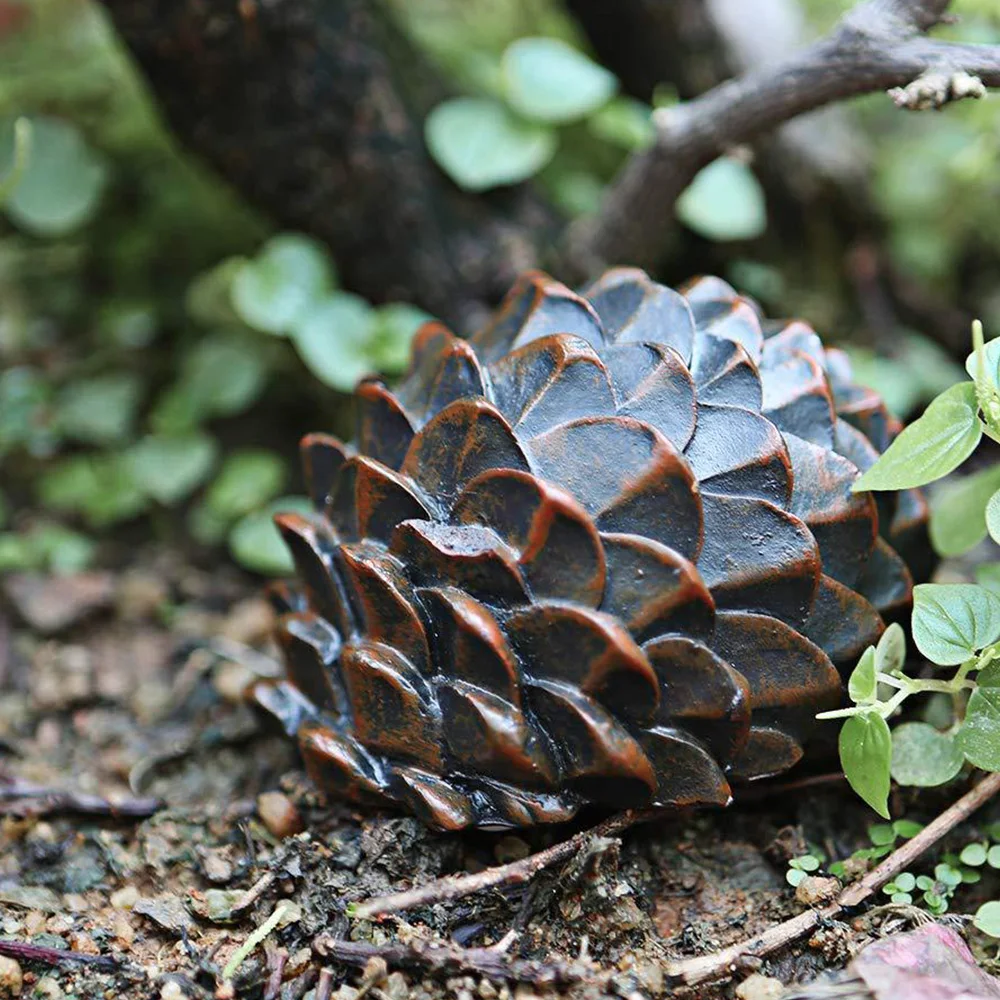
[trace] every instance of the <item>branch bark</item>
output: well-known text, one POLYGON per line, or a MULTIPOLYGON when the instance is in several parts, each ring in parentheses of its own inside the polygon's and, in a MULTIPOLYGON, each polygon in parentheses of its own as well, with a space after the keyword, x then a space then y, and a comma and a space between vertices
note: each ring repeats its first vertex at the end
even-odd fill
POLYGON ((967 74, 979 78, 986 86, 1000 86, 1000 47, 938 41, 924 35, 944 18, 950 0, 866 0, 849 12, 830 34, 778 66, 769 67, 722 84, 688 103, 658 113, 658 136, 651 148, 631 158, 612 184, 597 215, 574 223, 565 238, 564 269, 577 279, 592 275, 610 262, 653 265, 662 246, 663 232, 672 225, 673 204, 698 171, 719 155, 803 113, 852 96, 909 85, 929 73, 967 74))

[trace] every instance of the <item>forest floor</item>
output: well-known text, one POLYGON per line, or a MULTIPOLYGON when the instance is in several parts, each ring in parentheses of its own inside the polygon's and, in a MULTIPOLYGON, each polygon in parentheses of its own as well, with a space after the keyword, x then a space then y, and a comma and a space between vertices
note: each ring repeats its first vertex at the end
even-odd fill
MULTIPOLYGON (((13 994, 20 973, 23 997, 289 1000, 331 994, 341 1000, 457 997, 461 1000, 525 1000, 545 992, 577 997, 734 996, 757 1000, 779 996, 778 983, 806 983, 842 968, 859 949, 888 930, 906 929, 915 913, 880 907, 825 923, 797 944, 710 987, 680 988, 663 973, 668 960, 714 952, 805 910, 785 880, 788 859, 819 848, 831 862, 867 845, 872 816, 841 783, 757 785, 728 811, 675 814, 587 844, 568 860, 517 884, 407 911, 376 923, 350 916, 350 905, 454 872, 483 870, 557 843, 602 818, 585 815, 570 827, 501 834, 437 834, 406 817, 368 814, 340 804, 322 805, 301 771, 293 747, 243 702, 242 691, 255 674, 274 669, 270 613, 253 580, 229 570, 207 572, 158 552, 138 552, 129 571, 53 578, 10 575, 0 583, 0 950, 18 959, 0 958, 0 997, 13 994), (266 941, 241 962, 227 984, 222 970, 281 907, 266 941), (450 961, 429 966, 427 941, 444 944, 450 961), (351 965, 330 953, 336 940, 350 942, 351 965)), ((895 803, 894 814, 926 822, 958 794, 953 789, 895 803)), ((986 808, 947 842, 961 847, 1000 812, 986 808)), ((973 911, 985 886, 967 886, 956 897, 954 909, 973 911)))

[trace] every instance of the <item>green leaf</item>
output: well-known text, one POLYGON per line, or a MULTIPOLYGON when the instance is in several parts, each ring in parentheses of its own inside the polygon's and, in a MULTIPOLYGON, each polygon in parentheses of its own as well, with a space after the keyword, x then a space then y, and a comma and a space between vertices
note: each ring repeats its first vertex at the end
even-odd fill
POLYGON ((1000 562, 994 562, 980 565, 975 568, 975 577, 977 584, 991 591, 1000 595, 1000 562))
POLYGON ((236 524, 229 535, 230 550, 235 560, 245 568, 266 575, 288 575, 295 569, 290 554, 273 521, 273 516, 278 513, 298 513, 307 514, 313 511, 311 501, 304 497, 288 496, 274 501, 265 508, 247 515, 236 524))
POLYGON ((245 262, 232 279, 231 293, 233 307, 242 320, 254 329, 278 335, 287 334, 314 303, 334 288, 334 273, 325 247, 316 240, 299 234, 285 233, 274 237, 267 242, 255 259, 245 262))
POLYGON ((996 869, 1000 869, 1000 845, 993 844, 989 849, 987 853, 987 863, 989 867, 996 869))
POLYGON ((993 664, 978 673, 977 686, 973 691, 966 708, 965 719, 955 738, 957 744, 969 762, 987 771, 1000 771, 1000 665, 993 664))
POLYGON ((877 690, 876 671, 876 647, 869 646, 862 655, 848 680, 848 693, 851 701, 857 704, 864 704, 874 702, 877 690))
POLYGON ((764 233, 767 223, 766 205, 762 188, 750 168, 741 161, 727 157, 721 157, 700 171, 689 186, 678 198, 675 211, 681 222, 705 238, 716 241, 755 239, 764 233))
MULTIPOLYGON (((1000 488, 991 497, 986 507, 985 514, 985 518, 986 526, 991 538, 996 542, 1000 543, 1000 488)), ((1000 466, 998 466, 996 471, 1000 471, 1000 466)))
POLYGON ((974 843, 966 846, 960 853, 960 860, 962 864, 977 867, 984 865, 987 859, 987 848, 982 844, 978 843, 974 843))
POLYGON ((978 585, 966 584, 922 584, 914 587, 914 606, 912 618, 912 633, 914 641, 921 653, 934 663, 945 666, 960 664, 1000 637, 1000 596, 978 585))
POLYGON ((905 892, 911 892, 916 886, 916 878, 912 873, 903 871, 893 880, 898 891, 905 892))
POLYGON ((132 518, 144 511, 148 505, 148 498, 135 479, 131 465, 126 455, 96 453, 72 456, 51 466, 43 473, 38 482, 38 490, 43 504, 50 509, 81 513, 92 527, 102 527, 132 518))
POLYGON ((893 821, 893 828, 898 837, 905 839, 910 839, 915 836, 924 829, 924 825, 914 821, 903 819, 893 821))
POLYGON ((793 887, 798 887, 807 876, 807 872, 795 867, 791 867, 786 872, 785 878, 788 884, 793 887))
POLYGON ((949 887, 954 888, 962 883, 962 872, 950 864, 939 864, 935 866, 934 875, 937 881, 949 887))
POLYGON ((869 839, 873 845, 881 847, 894 844, 896 838, 896 834, 893 826, 889 824, 874 824, 869 826, 867 832, 869 839))
POLYGON ((890 788, 891 737, 887 723, 877 712, 873 711, 846 718, 839 737, 839 752, 842 769, 853 790, 873 809, 888 820, 888 796, 890 788))
MULTIPOLYGON (((984 373, 988 382, 995 388, 1000 388, 1000 350, 1000 337, 989 340, 985 343, 983 349, 984 356, 983 361, 984 373)), ((978 376, 978 364, 975 350, 966 357, 965 368, 971 379, 975 381, 978 376)))
POLYGON ((875 672, 889 674, 901 672, 905 662, 906 652, 906 643, 905 634, 901 626, 897 623, 892 623, 887 628, 879 640, 875 650, 875 672))
POLYGON ((561 124, 579 120, 607 103, 617 90, 618 83, 614 75, 560 39, 544 37, 529 37, 519 39, 508 46, 502 57, 501 72, 505 98, 512 108, 526 118, 553 124, 561 124))
POLYGON ((655 137, 655 130, 652 117, 652 108, 648 105, 629 97, 619 97, 612 100, 588 119, 588 129, 598 138, 630 152, 644 149, 651 145, 655 137))
MULTIPOLYGON (((97 208, 108 175, 103 158, 90 149, 76 126, 60 119, 40 116, 31 118, 31 146, 26 169, 7 199, 3 209, 16 225, 36 236, 55 237, 70 233, 91 219, 97 208)), ((13 157, 13 123, 8 121, 0 131, 0 175, 5 174, 13 157)))
POLYGON ((891 776, 901 785, 924 787, 941 785, 952 779, 960 771, 964 761, 963 753, 956 745, 953 738, 922 722, 908 722, 896 726, 892 731, 892 749, 891 776))
POLYGON ((488 99, 456 98, 437 105, 425 122, 425 138, 430 153, 439 166, 462 188, 476 192, 519 182, 534 175, 551 159, 557 144, 556 136, 549 128, 517 120, 501 104, 488 99))
POLYGON ((376 328, 371 348, 371 354, 380 371, 396 375, 406 370, 410 360, 412 340, 418 329, 433 318, 421 309, 406 303, 389 303, 376 309, 376 328))
POLYGON ((337 293, 318 303, 301 321, 292 332, 292 340, 302 360, 313 374, 326 384, 345 392, 351 391, 361 377, 372 372, 377 367, 371 353, 371 343, 376 327, 375 311, 360 297, 347 293, 337 293))
POLYGON ((853 484, 853 491, 903 489, 923 485, 940 478, 957 468, 972 452, 982 437, 982 426, 979 417, 974 384, 962 381, 934 399, 920 418, 905 428, 874 465, 853 484))
POLYGON ((57 405, 57 421, 64 436, 93 445, 110 445, 127 438, 131 432, 137 408, 141 400, 143 386, 136 375, 125 373, 115 373, 77 381, 68 385, 60 395, 57 405))
POLYGON ((220 471, 206 493, 206 501, 211 511, 220 518, 227 520, 242 516, 262 506, 274 497, 282 488, 285 478, 285 465, 278 455, 269 451, 256 449, 235 452, 226 459, 220 471))
POLYGON ((1000 901, 988 901, 980 906, 973 918, 973 924, 977 929, 991 937, 1000 938, 1000 901))
POLYGON ((791 859, 789 863, 792 867, 799 869, 805 872, 813 872, 818 870, 820 866, 820 860, 813 855, 807 854, 791 859))
POLYGON ((1000 487, 1000 464, 943 485, 935 495, 931 505, 930 536, 935 549, 941 556, 952 556, 964 553, 980 542, 987 535, 987 504, 1000 487))
POLYGON ((128 456, 135 481, 146 495, 165 505, 172 505, 184 499, 206 480, 216 460, 218 449, 216 441, 207 434, 191 434, 182 436, 148 435, 130 449, 128 456))

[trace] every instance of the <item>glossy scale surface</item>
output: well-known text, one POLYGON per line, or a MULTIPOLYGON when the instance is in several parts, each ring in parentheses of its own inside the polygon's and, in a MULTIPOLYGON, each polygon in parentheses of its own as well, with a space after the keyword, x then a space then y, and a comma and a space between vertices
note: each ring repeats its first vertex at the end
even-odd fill
POLYGON ((466 342, 433 322, 417 334, 409 373, 394 392, 374 378, 357 387, 357 437, 351 445, 324 434, 307 435, 301 447, 316 514, 277 518, 298 567, 297 582, 274 587, 288 680, 256 687, 255 696, 298 740, 310 773, 324 790, 359 802, 402 806, 438 828, 520 826, 568 819, 585 801, 610 806, 728 804, 731 781, 778 773, 799 761, 816 713, 839 703, 843 672, 911 600, 912 579, 897 551, 917 550, 926 529, 927 508, 920 493, 852 494, 851 485, 900 430, 875 393, 852 383, 847 359, 801 322, 767 323, 754 304, 717 278, 698 279, 679 292, 655 284, 641 271, 621 267, 578 295, 538 271, 522 276, 490 324, 466 342))

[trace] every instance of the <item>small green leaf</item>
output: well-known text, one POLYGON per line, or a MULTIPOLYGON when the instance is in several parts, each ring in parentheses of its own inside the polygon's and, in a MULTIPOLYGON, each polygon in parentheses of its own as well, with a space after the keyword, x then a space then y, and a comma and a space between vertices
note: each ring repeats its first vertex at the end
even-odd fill
MULTIPOLYGON (((1000 543, 1000 488, 992 496, 987 504, 985 512, 985 520, 987 529, 991 538, 996 542, 1000 543)), ((1000 465, 996 468, 1000 471, 1000 465)))
POLYGON ((330 292, 334 285, 334 274, 328 255, 322 243, 300 234, 286 233, 274 237, 266 243, 257 257, 243 264, 232 279, 231 292, 233 307, 242 320, 254 329, 277 335, 287 334, 315 302, 330 292))
POLYGON ((817 871, 820 866, 820 860, 813 855, 807 854, 791 859, 789 863, 792 867, 802 870, 804 872, 810 872, 817 871))
POLYGON ((137 376, 126 373, 112 373, 70 383, 60 395, 57 405, 57 420, 64 436, 93 445, 110 445, 129 437, 142 393, 142 386, 137 376))
POLYGON ((895 842, 896 836, 893 826, 888 824, 874 824, 868 827, 867 833, 870 841, 876 846, 882 846, 891 845, 895 842))
POLYGON ((716 241, 741 240, 753 239, 762 235, 767 226, 767 212, 763 191, 753 172, 744 162, 728 157, 721 157, 702 169, 677 200, 675 211, 681 222, 705 238, 716 241))
POLYGON ((262 506, 277 495, 283 486, 285 478, 285 467, 280 457, 273 452, 257 449, 234 452, 228 457, 206 493, 206 501, 212 512, 220 518, 227 520, 242 516, 262 506))
POLYGON ((888 797, 890 786, 891 737, 887 723, 877 712, 871 711, 847 718, 839 735, 839 749, 841 765, 848 782, 857 794, 880 815, 889 820, 888 797))
POLYGON ((148 496, 165 505, 172 505, 184 499, 206 480, 216 460, 218 445, 211 436, 203 434, 191 434, 182 436, 148 435, 130 449, 128 455, 134 480, 148 496))
POLYGON ((807 876, 806 872, 798 868, 790 867, 786 872, 785 878, 789 885, 793 887, 798 887, 807 876))
POLYGON ((877 691, 876 670, 876 647, 869 646, 862 655, 848 680, 848 690, 849 698, 856 704, 867 704, 875 701, 877 691))
POLYGON ((376 309, 376 327, 371 347, 371 354, 380 371, 391 374, 397 374, 405 371, 410 361, 412 340, 418 329, 433 318, 421 309, 406 303, 389 303, 376 309))
POLYGON ((310 501, 306 497, 290 496, 273 501, 264 509, 249 514, 236 523, 229 536, 229 546, 234 559, 245 568, 266 575, 288 575, 295 569, 290 554, 273 521, 274 515, 278 513, 311 513, 313 509, 310 501))
POLYGON ((966 846, 960 853, 960 860, 962 864, 977 867, 985 865, 987 857, 987 848, 982 844, 978 843, 974 843, 966 846))
POLYGON ((375 330, 376 317, 373 309, 360 297, 347 293, 337 293, 316 304, 292 331, 292 340, 302 360, 313 374, 326 384, 345 392, 351 391, 361 377, 376 369, 370 346, 375 330))
POLYGON ((931 505, 930 536, 935 549, 940 555, 947 556, 959 555, 972 548, 987 536, 987 504, 1000 487, 1000 464, 954 481, 943 484, 934 497, 931 505))
POLYGON ((989 849, 987 853, 987 863, 989 867, 996 869, 1000 869, 1000 845, 994 844, 989 849))
POLYGON ((951 888, 955 888, 962 883, 962 874, 960 870, 948 864, 939 864, 935 866, 934 873, 935 879, 939 882, 951 888))
POLYGON ((978 673, 977 686, 973 691, 966 708, 965 719, 955 738, 958 746, 973 765, 988 771, 1000 771, 1000 665, 992 664, 978 673))
POLYGON ((893 880, 898 891, 905 892, 911 892, 916 886, 916 878, 912 873, 903 871, 893 880))
POLYGON ((475 191, 521 182, 537 173, 553 156, 557 143, 555 134, 548 128, 515 119, 501 104, 488 99, 455 98, 438 105, 429 115, 425 124, 425 138, 430 153, 439 166, 463 189, 475 191))
POLYGON ((1000 596, 978 585, 966 584, 922 584, 914 587, 914 606, 912 618, 912 633, 914 641, 921 653, 934 663, 945 666, 960 664, 1000 637, 1000 596))
POLYGON ((619 97, 612 100, 588 119, 588 128, 596 137, 628 151, 635 151, 647 148, 655 139, 655 130, 652 117, 652 108, 648 105, 629 97, 619 97))
MULTIPOLYGON (((984 371, 987 381, 995 388, 1000 388, 1000 379, 997 374, 1000 370, 1000 336, 986 342, 983 347, 984 357, 984 371)), ((978 376, 978 364, 975 350, 968 355, 965 364, 965 369, 974 382, 978 376)))
POLYGON ((907 905, 912 904, 913 898, 911 894, 907 892, 894 892, 891 897, 891 902, 902 905, 907 905))
POLYGON ((893 822, 893 828, 898 837, 905 839, 910 839, 915 836, 924 829, 924 825, 911 820, 901 819, 893 822))
MULTIPOLYGON (((4 208, 13 223, 36 236, 53 237, 68 234, 90 220, 97 209, 107 178, 107 169, 103 159, 90 149, 78 129, 69 122, 55 118, 39 116, 31 118, 31 145, 26 168, 6 200, 4 208)), ((8 122, 0 131, 0 174, 6 173, 14 156, 13 123, 8 122)))
POLYGON ((1000 901, 989 901, 980 906, 973 918, 973 924, 977 929, 991 937, 1000 938, 1000 901))
POLYGON ((875 650, 875 671, 879 673, 892 674, 902 671, 905 662, 906 652, 906 645, 905 634, 901 626, 897 623, 892 623, 887 628, 879 640, 875 650))
POLYGON ((963 381, 947 390, 932 401, 923 415, 903 430, 876 463, 853 484, 852 491, 903 489, 927 484, 950 473, 965 461, 980 441, 982 435, 974 384, 963 381))
POLYGON ((923 787, 930 787, 943 784, 952 779, 960 770, 964 761, 963 753, 956 745, 953 738, 922 722, 908 722, 896 726, 892 732, 892 752, 891 775, 900 785, 923 787))
POLYGON ((97 453, 72 456, 49 467, 38 480, 38 488, 43 504, 50 509, 81 513, 92 527, 100 528, 135 517, 148 507, 148 497, 136 480, 127 455, 97 453))
POLYGON ((505 98, 512 108, 526 118, 552 124, 561 124, 578 120, 593 112, 608 102, 618 88, 615 76, 561 39, 542 37, 520 38, 507 47, 502 58, 501 71, 505 98))

